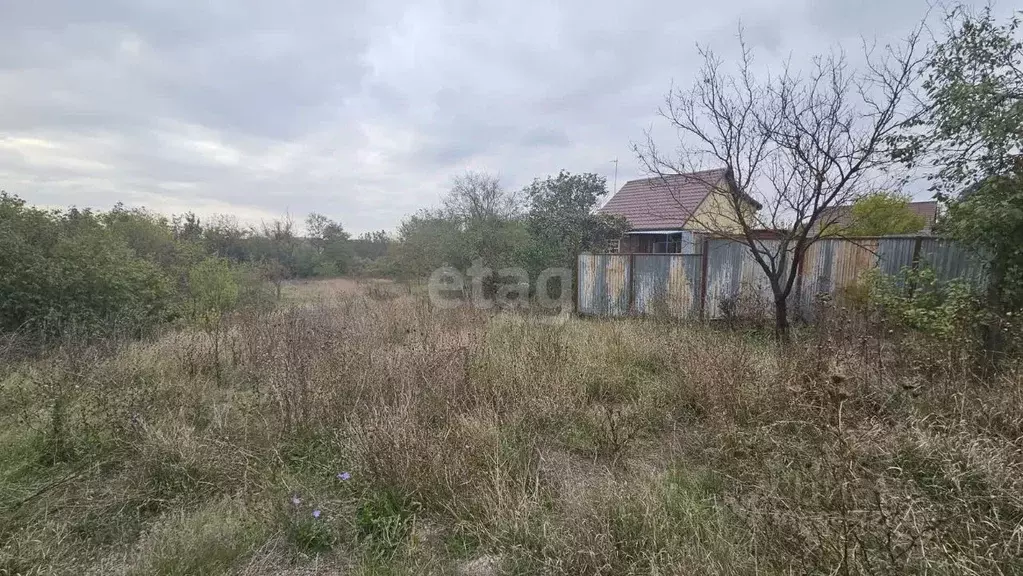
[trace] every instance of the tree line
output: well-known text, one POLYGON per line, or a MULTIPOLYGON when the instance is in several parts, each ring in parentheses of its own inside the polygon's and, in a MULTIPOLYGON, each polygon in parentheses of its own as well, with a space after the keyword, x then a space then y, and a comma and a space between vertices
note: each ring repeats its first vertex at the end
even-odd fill
POLYGON ((302 234, 292 218, 285 217, 245 227, 229 216, 202 218, 191 213, 168 217, 145 209, 117 206, 107 212, 75 208, 61 210, 32 207, 19 197, 0 191, 0 332, 44 338, 70 332, 141 332, 179 318, 199 320, 243 303, 280 299, 283 285, 291 279, 360 275, 413 281, 426 278, 441 266, 469 267, 478 260, 490 267, 525 266, 532 274, 554 265, 573 269, 576 252, 595 249, 620 236, 626 225, 622 219, 593 213, 607 186, 603 178, 593 174, 573 175, 566 172, 535 181, 521 192, 504 189, 496 177, 472 171, 456 178, 440 208, 421 211, 403 220, 395 237, 381 230, 352 237, 339 222, 317 213, 307 216, 302 234))
POLYGON ((319 214, 311 214, 306 221, 307 234, 297 235, 294 221, 289 216, 245 228, 228 215, 203 219, 192 213, 169 217, 141 208, 128 208, 119 204, 107 212, 88 209, 44 209, 30 206, 20 197, 0 191, 0 332, 45 337, 67 332, 126 331, 140 332, 176 318, 201 316, 204 306, 227 305, 210 294, 211 286, 218 286, 221 301, 226 290, 231 304, 245 298, 279 297, 281 286, 288 279, 371 272, 393 240, 383 231, 352 238, 339 223, 319 214), (271 294, 262 294, 266 286, 272 286, 271 294))
POLYGON ((606 178, 595 174, 573 174, 562 170, 558 175, 537 179, 520 191, 505 190, 496 177, 482 172, 468 172, 454 179, 453 185, 439 208, 422 210, 404 220, 399 227, 390 265, 399 279, 406 281, 426 278, 443 265, 465 270, 477 262, 496 271, 508 267, 522 268, 534 279, 544 269, 558 267, 574 270, 576 255, 583 251, 603 250, 627 230, 628 224, 622 217, 595 213, 600 201, 607 193, 606 178))

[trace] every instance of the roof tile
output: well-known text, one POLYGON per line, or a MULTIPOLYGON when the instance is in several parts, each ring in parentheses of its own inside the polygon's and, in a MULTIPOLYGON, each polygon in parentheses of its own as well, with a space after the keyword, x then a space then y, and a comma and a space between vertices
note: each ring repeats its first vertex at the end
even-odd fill
POLYGON ((719 185, 726 176, 727 170, 723 168, 685 174, 674 174, 629 181, 597 212, 605 214, 615 214, 623 216, 627 219, 634 230, 681 229, 713 188, 719 185))

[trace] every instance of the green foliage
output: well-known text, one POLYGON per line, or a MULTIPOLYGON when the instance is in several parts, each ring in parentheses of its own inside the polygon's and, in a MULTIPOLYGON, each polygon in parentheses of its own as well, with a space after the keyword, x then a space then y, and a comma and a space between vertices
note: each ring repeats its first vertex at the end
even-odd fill
POLYGON ((438 268, 446 265, 459 267, 468 265, 468 259, 465 255, 464 242, 459 223, 439 213, 423 210, 403 220, 398 230, 398 242, 394 247, 392 257, 402 279, 425 278, 438 268))
POLYGON ((851 206, 851 224, 842 232, 847 236, 877 236, 893 234, 907 234, 921 231, 926 223, 923 217, 913 212, 909 207, 910 197, 901 193, 881 191, 860 197, 851 206))
POLYGON ((386 231, 381 230, 379 231, 364 233, 352 241, 353 252, 355 257, 367 260, 374 260, 381 259, 387 256, 392 240, 386 231))
POLYGON ((1023 144, 1023 41, 1020 37, 1020 20, 1017 15, 1002 25, 996 22, 989 5, 976 14, 961 5, 947 15, 947 38, 937 45, 928 64, 924 88, 929 106, 914 127, 920 129, 905 137, 901 155, 912 162, 929 156, 939 168, 935 180, 939 190, 952 194, 991 175, 1013 173, 1019 169, 1017 158, 1023 144))
POLYGON ((315 251, 315 256, 312 265, 311 275, 322 276, 333 276, 349 272, 352 267, 354 256, 354 251, 349 235, 340 224, 320 214, 311 213, 306 221, 309 240, 315 251))
POLYGON ((940 284, 934 271, 929 268, 912 269, 906 268, 896 277, 872 271, 867 280, 869 303, 893 325, 903 327, 936 337, 949 338, 972 333, 981 325, 985 317, 976 291, 968 282, 956 280, 940 284))
POLYGON ((327 517, 317 509, 314 517, 314 510, 301 504, 293 507, 287 512, 286 529, 286 534, 289 541, 300 550, 310 553, 322 553, 330 550, 334 545, 337 539, 327 517))
POLYGON ((898 156, 912 164, 926 162, 939 168, 933 175, 934 187, 949 206, 946 224, 950 235, 989 255, 991 259, 989 303, 999 309, 1023 303, 1023 290, 1019 289, 1023 274, 1023 165, 1018 154, 1023 147, 1023 40, 1020 36, 1020 18, 1016 16, 1004 23, 996 23, 989 6, 974 14, 960 6, 947 16, 947 38, 937 46, 929 63, 924 89, 928 107, 904 138, 898 156))
POLYGON ((391 490, 383 490, 370 493, 367 498, 359 507, 356 516, 356 526, 361 536, 379 553, 387 554, 392 552, 404 543, 408 538, 415 521, 415 512, 419 507, 391 490))
POLYGON ((573 270, 576 256, 583 251, 603 250, 610 240, 619 238, 628 227, 623 218, 594 214, 600 198, 606 193, 605 178, 594 174, 575 175, 562 171, 557 176, 535 181, 523 190, 521 197, 528 209, 523 213, 520 196, 503 191, 496 180, 483 174, 471 173, 458 179, 439 210, 422 210, 404 220, 398 230, 396 241, 390 245, 388 260, 392 271, 402 279, 424 279, 439 267, 448 266, 465 271, 477 262, 495 271, 505 267, 524 268, 533 279, 545 268, 564 267, 573 270))
POLYGON ((182 250, 175 242, 169 223, 166 218, 143 209, 128 209, 118 203, 110 212, 99 215, 99 219, 112 236, 121 240, 140 257, 167 268, 180 262, 182 250))
POLYGON ((236 262, 251 261, 251 248, 252 236, 249 231, 242 229, 234 217, 221 216, 207 220, 205 225, 201 229, 201 244, 205 253, 227 258, 236 262))
POLYGON ((533 241, 530 252, 533 268, 537 271, 546 267, 559 266, 574 269, 575 258, 581 251, 603 251, 609 240, 617 240, 629 227, 623 218, 594 214, 600 198, 606 194, 606 178, 592 173, 574 175, 562 170, 557 176, 534 180, 524 191, 529 201, 528 226, 533 241))
POLYGON ((0 333, 22 332, 37 340, 72 331, 84 334, 138 334, 184 314, 207 327, 218 324, 223 314, 240 304, 265 306, 267 295, 262 283, 269 279, 279 286, 286 278, 343 273, 342 264, 350 259, 346 236, 335 232, 321 255, 310 240, 295 237, 286 218, 266 225, 259 231, 244 231, 230 217, 215 218, 203 223, 193 213, 169 219, 142 209, 129 209, 119 204, 107 213, 87 210, 45 210, 32 207, 16 196, 0 193, 0 333))
POLYGON ((190 514, 176 514, 159 525, 143 542, 140 561, 129 573, 135 576, 185 576, 231 574, 239 563, 252 553, 265 537, 263 528, 245 516, 246 510, 240 504, 225 502, 206 507, 190 514))
POLYGON ((24 330, 35 333, 53 335, 70 328, 86 332, 108 331, 115 329, 142 330, 174 316, 175 303, 170 278, 153 262, 140 257, 127 243, 128 238, 139 242, 138 237, 125 233, 124 226, 106 227, 99 216, 87 210, 49 211, 28 207, 18 198, 0 192, 0 331, 24 330))
POLYGON ((990 255, 989 274, 992 289, 991 304, 1003 309, 1023 307, 1023 174, 989 177, 974 187, 969 193, 950 203, 946 227, 950 235, 983 253, 990 255))
POLYGON ((238 282, 230 264, 226 259, 215 257, 209 257, 196 264, 189 272, 189 294, 192 306, 192 317, 204 324, 218 324, 223 316, 234 308, 238 301, 240 292, 238 282))
POLYGON ((438 214, 457 228, 452 244, 457 247, 456 262, 449 262, 463 271, 478 260, 484 267, 497 270, 503 267, 519 265, 522 251, 528 243, 528 234, 521 220, 521 201, 517 194, 504 190, 496 177, 484 173, 468 172, 454 179, 453 187, 443 199, 444 208, 438 214))

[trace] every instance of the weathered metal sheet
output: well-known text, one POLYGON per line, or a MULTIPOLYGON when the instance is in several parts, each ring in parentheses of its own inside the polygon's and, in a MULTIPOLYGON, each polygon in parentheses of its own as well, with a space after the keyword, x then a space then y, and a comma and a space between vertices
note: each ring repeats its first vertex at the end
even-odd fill
MULTIPOLYGON (((685 255, 619 254, 580 255, 579 263, 578 310, 585 314, 620 316, 630 313, 646 314, 667 312, 684 318, 699 315, 702 306, 706 318, 721 318, 730 310, 742 315, 771 314, 774 298, 767 277, 744 243, 719 239, 701 242, 697 236, 693 246, 705 246, 706 256, 698 254, 685 255), (705 285, 707 293, 701 304, 701 294, 705 285)), ((935 238, 889 237, 872 239, 822 239, 807 249, 789 305, 794 314, 810 320, 821 295, 826 294, 838 303, 845 300, 862 281, 867 270, 878 269, 884 274, 895 275, 918 262, 935 270, 939 280, 965 279, 980 288, 984 280, 984 262, 979 256, 950 241, 935 238)), ((765 241, 766 249, 775 248, 765 241)))
POLYGON ((695 233, 688 231, 682 231, 681 236, 680 253, 685 255, 700 254, 700 243, 695 233))
POLYGON ((606 255, 607 262, 606 264, 605 289, 607 296, 607 305, 604 314, 614 316, 619 316, 627 314, 629 310, 630 286, 630 258, 626 255, 606 255))
MULTIPOLYGON (((707 242, 707 291, 705 304, 705 316, 709 318, 719 318, 725 316, 730 308, 742 314, 760 314, 769 311, 773 301, 772 293, 768 279, 746 245, 742 243, 729 240, 714 239, 707 242)), ((764 246, 769 250, 774 248, 766 241, 764 246)))
POLYGON ((798 283, 796 291, 797 312, 804 318, 811 318, 817 303, 822 296, 832 294, 833 280, 834 244, 825 240, 815 242, 809 247, 804 255, 801 271, 801 277, 797 279, 798 283))
POLYGON ((822 239, 811 245, 804 258, 798 293, 799 310, 803 318, 811 319, 815 309, 823 295, 838 303, 847 302, 854 292, 865 280, 867 271, 878 269, 887 274, 897 274, 904 266, 912 266, 915 249, 916 238, 898 238, 822 239))
POLYGON ((576 300, 576 307, 578 312, 584 314, 595 314, 596 302, 596 294, 594 293, 595 277, 598 273, 594 267, 594 257, 590 254, 581 254, 577 257, 576 300))
POLYGON ((834 246, 834 264, 832 270, 831 290, 833 298, 839 302, 844 301, 849 291, 857 286, 864 272, 875 268, 878 260, 878 241, 874 239, 866 239, 846 240, 830 239, 826 241, 834 246))
POLYGON ((920 264, 928 266, 934 270, 939 281, 944 282, 957 279, 966 281, 978 287, 984 286, 985 270, 984 262, 981 257, 953 241, 934 238, 921 239, 920 256, 920 264))
POLYGON ((579 312, 585 314, 618 316, 628 313, 629 297, 629 268, 630 256, 626 254, 583 254, 579 256, 578 295, 577 305, 579 312))
POLYGON ((633 312, 641 314, 665 314, 682 318, 699 316, 700 278, 701 255, 693 255, 671 254, 671 255, 634 255, 633 290, 633 312))
POLYGON ((879 261, 877 266, 882 273, 894 276, 899 274, 903 269, 912 267, 917 244, 920 239, 909 237, 894 237, 892 238, 881 238, 877 241, 879 261))

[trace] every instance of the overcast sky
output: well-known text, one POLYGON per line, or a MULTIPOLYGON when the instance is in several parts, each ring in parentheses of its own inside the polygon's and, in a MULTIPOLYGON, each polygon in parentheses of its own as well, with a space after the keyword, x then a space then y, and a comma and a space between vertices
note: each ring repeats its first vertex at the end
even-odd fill
POLYGON ((300 219, 313 210, 338 219, 352 232, 394 228, 405 214, 436 204, 455 174, 471 168, 498 173, 506 187, 515 188, 560 169, 604 174, 611 187, 615 158, 619 159, 618 184, 641 174, 630 148, 656 120, 656 110, 671 82, 689 84, 699 63, 694 45, 708 42, 726 56, 733 52, 740 19, 764 66, 791 55, 796 62, 835 43, 858 49, 860 36, 887 39, 903 35, 926 11, 926 0, 743 0, 724 2, 681 0, 460 1, 216 0, 0 0, 0 188, 40 205, 111 206, 118 201, 166 212, 228 213, 250 222, 288 212, 300 219))

